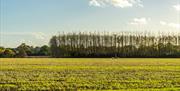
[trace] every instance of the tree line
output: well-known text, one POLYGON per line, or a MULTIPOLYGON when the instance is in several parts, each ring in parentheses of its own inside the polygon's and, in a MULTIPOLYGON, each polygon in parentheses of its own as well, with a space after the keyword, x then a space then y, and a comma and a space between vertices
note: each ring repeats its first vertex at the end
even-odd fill
POLYGON ((50 46, 51 56, 54 57, 105 57, 180 57, 180 34, 159 34, 157 35, 145 33, 142 34, 138 33, 129 33, 125 32, 117 33, 112 33, 104 32, 106 33, 101 33, 95 32, 97 33, 91 33, 93 32, 87 33, 80 32, 78 33, 61 33, 58 35, 52 37, 49 44, 50 46))
POLYGON ((44 56, 50 56, 50 51, 48 46, 46 45, 39 47, 35 47, 27 45, 24 43, 23 43, 16 48, 8 48, 0 47, 0 58, 13 58, 15 57, 20 58, 29 57, 44 56))
POLYGON ((46 45, 39 47, 35 47, 27 45, 23 43, 16 48, 8 48, 0 47, 0 58, 19 57, 19 58, 28 57, 35 57, 39 56, 54 57, 58 58, 63 57, 86 57, 93 58, 97 57, 101 58, 116 57, 134 57, 132 58, 139 57, 180 57, 180 34, 161 34, 155 35, 151 34, 129 33, 125 32, 117 33, 107 33, 109 32, 101 33, 91 33, 93 32, 85 33, 80 32, 78 33, 60 33, 59 35, 53 36, 50 40, 49 45, 50 46, 46 45))

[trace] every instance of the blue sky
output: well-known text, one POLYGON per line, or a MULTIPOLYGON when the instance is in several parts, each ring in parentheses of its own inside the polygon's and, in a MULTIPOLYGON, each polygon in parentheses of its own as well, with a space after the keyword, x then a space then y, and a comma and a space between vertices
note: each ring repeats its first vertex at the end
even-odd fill
POLYGON ((48 43, 51 36, 63 31, 65 32, 94 31, 108 31, 112 32, 131 31, 148 31, 155 32, 159 31, 166 32, 180 32, 180 0, 0 0, 0 25, 1 23, 0 32, 0 46, 11 47, 17 47, 20 43, 24 42, 30 45, 36 46, 40 46, 48 43))

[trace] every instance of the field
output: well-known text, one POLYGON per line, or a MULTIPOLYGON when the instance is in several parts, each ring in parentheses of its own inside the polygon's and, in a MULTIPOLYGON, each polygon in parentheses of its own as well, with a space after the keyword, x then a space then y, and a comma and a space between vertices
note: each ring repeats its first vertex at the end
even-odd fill
POLYGON ((36 58, 24 59, 19 59, 15 58, 13 59, 0 59, 0 91, 5 90, 63 90, 90 90, 88 91, 97 90, 111 90, 134 91, 180 91, 180 59, 110 59, 112 58, 106 59, 49 59, 42 58, 40 59, 36 58))

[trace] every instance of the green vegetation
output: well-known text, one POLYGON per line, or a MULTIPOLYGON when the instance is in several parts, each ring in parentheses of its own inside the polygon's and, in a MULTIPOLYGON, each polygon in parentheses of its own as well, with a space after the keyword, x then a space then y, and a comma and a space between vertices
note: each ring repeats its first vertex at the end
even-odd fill
POLYGON ((81 32, 79 33, 61 33, 57 36, 53 36, 50 41, 50 45, 51 55, 54 57, 78 57, 83 58, 81 57, 97 58, 118 57, 123 58, 121 57, 128 58, 130 57, 135 58, 145 58, 149 57, 150 58, 173 58, 177 57, 180 58, 180 34, 167 34, 169 35, 161 34, 157 35, 153 34, 143 33, 131 33, 127 32, 115 33, 94 33, 81 32))
POLYGON ((155 35, 142 33, 131 33, 127 32, 115 33, 114 34, 110 33, 84 33, 80 32, 78 33, 65 33, 57 35, 52 37, 49 42, 49 46, 45 45, 40 47, 35 47, 27 45, 23 43, 16 48, 6 48, 0 47, 0 58, 11 58, 15 57, 19 58, 30 57, 42 57, 63 58, 113 58, 111 57, 120 58, 180 58, 180 34, 176 34, 162 35, 164 34, 155 35))
POLYGON ((8 48, 0 47, 0 58, 13 58, 17 57, 18 58, 22 58, 30 56, 32 57, 45 56, 50 56, 50 50, 48 46, 46 45, 39 47, 35 47, 27 45, 24 43, 23 43, 16 48, 8 48))
POLYGON ((180 91, 180 59, 49 59, 51 58, 45 59, 39 59, 0 59, 0 90, 58 90, 90 90, 88 91, 95 90, 114 90, 147 91, 180 91))

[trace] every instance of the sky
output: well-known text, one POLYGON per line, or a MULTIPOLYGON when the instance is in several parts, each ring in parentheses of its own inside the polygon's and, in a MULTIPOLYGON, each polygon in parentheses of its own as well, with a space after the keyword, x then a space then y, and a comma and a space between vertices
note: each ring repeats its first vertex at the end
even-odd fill
POLYGON ((109 32, 115 32, 130 31, 137 32, 135 31, 145 32, 143 31, 150 32, 180 32, 180 0, 0 0, 0 46, 9 47, 16 47, 22 43, 25 43, 29 45, 35 46, 48 45, 49 40, 52 36, 57 34, 60 32, 95 32, 93 31, 102 32, 104 31, 109 32))

